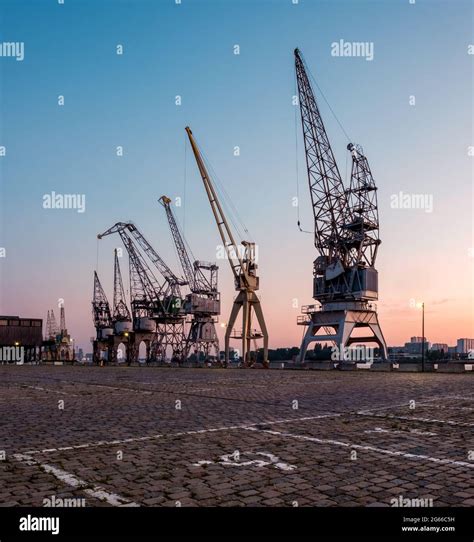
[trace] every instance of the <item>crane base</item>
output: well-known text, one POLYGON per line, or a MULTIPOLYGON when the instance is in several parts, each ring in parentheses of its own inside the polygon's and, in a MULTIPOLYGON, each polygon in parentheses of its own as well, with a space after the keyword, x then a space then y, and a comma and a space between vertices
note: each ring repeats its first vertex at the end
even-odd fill
POLYGON ((378 319, 377 312, 372 309, 365 308, 362 303, 357 309, 357 304, 348 302, 346 308, 344 302, 339 302, 336 309, 328 309, 323 306, 322 310, 309 313, 306 321, 298 323, 309 326, 303 338, 297 361, 302 362, 304 361, 309 344, 313 342, 331 342, 339 349, 339 353, 353 344, 358 343, 377 343, 382 359, 388 359, 388 353, 386 343, 378 319), (365 337, 358 336, 353 338, 352 333, 357 328, 365 328, 371 333, 365 337), (326 334, 317 334, 322 328, 326 334), (330 327, 335 332, 330 334, 330 327))
POLYGON ((199 360, 200 353, 204 355, 204 361, 208 362, 211 358, 213 351, 217 365, 220 361, 220 355, 219 342, 214 322, 212 317, 203 317, 195 316, 191 323, 187 339, 185 355, 186 360, 191 353, 197 355, 199 360))
POLYGON ((250 352, 251 341, 256 338, 251 328, 252 312, 256 318, 260 327, 261 333, 263 340, 264 355, 263 366, 268 368, 268 334, 260 301, 255 292, 251 290, 241 290, 235 299, 227 327, 225 337, 225 365, 229 365, 229 358, 230 340, 234 324, 241 309, 242 311, 242 333, 240 336, 242 343, 242 362, 245 367, 251 365, 250 352))

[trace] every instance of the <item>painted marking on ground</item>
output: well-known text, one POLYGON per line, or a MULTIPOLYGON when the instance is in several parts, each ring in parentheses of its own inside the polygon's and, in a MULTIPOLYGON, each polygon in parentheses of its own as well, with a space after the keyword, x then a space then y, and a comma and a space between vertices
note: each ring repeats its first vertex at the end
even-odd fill
POLYGON ((378 427, 370 430, 366 430, 363 432, 368 434, 373 433, 378 433, 401 434, 413 434, 425 436, 437 436, 437 433, 422 431, 415 429, 410 429, 406 431, 400 430, 389 430, 378 427))
POLYGON ((429 398, 413 399, 400 403, 387 405, 373 406, 359 408, 359 411, 368 412, 379 410, 388 410, 394 408, 409 406, 414 401, 415 406, 443 399, 450 399, 450 396, 438 396, 440 397, 429 398))
POLYGON ((82 396, 78 395, 67 392, 45 388, 37 386, 25 385, 21 385, 20 388, 26 388, 33 389, 50 393, 54 393, 58 394, 65 395, 72 397, 80 397, 82 396))
POLYGON ((358 411, 356 415, 375 417, 386 419, 397 419, 411 421, 419 421, 427 423, 433 423, 446 424, 456 426, 469 427, 473 427, 474 424, 466 422, 460 422, 449 420, 444 420, 425 418, 413 416, 401 416, 389 414, 381 415, 383 414, 377 414, 367 411, 358 411))
POLYGON ((259 468, 267 466, 274 466, 276 469, 286 471, 292 471, 298 468, 294 465, 288 464, 281 461, 280 458, 269 452, 235 452, 232 454, 225 454, 220 457, 219 461, 205 460, 201 460, 191 465, 199 467, 205 465, 216 464, 225 466, 248 467, 255 467, 259 468), (240 461, 241 455, 252 456, 262 456, 267 458, 267 460, 257 459, 245 461, 240 461))
POLYGON ((97 387, 115 390, 120 391, 129 391, 137 393, 149 394, 153 394, 153 392, 151 391, 134 388, 119 387, 115 386, 107 385, 93 383, 89 383, 87 384, 95 386, 97 387))
POLYGON ((423 403, 417 403, 416 407, 421 406, 427 406, 431 408, 448 409, 464 410, 469 411, 473 411, 474 407, 463 407, 456 405, 435 405, 423 403))
POLYGON ((18 461, 26 464, 30 466, 37 466, 47 473, 52 475, 63 483, 69 486, 80 490, 94 498, 106 502, 113 506, 126 507, 138 507, 138 504, 117 494, 106 491, 104 488, 96 485, 91 488, 89 483, 79 478, 74 475, 56 467, 48 464, 44 464, 37 461, 27 454, 14 454, 13 457, 18 461))
POLYGON ((371 446, 355 444, 329 439, 322 439, 315 437, 295 434, 270 430, 264 430, 253 427, 247 427, 246 429, 251 431, 262 432, 276 436, 292 438, 298 440, 307 441, 322 444, 326 444, 338 446, 356 450, 360 450, 383 454, 392 456, 403 457, 409 459, 417 459, 431 462, 439 464, 444 464, 463 467, 474 468, 474 463, 432 457, 420 454, 413 454, 394 450, 390 450, 371 446))
MULTIPOLYGON (((444 398, 449 399, 464 400, 468 400, 473 401, 474 399, 474 397, 469 395, 462 396, 456 395, 450 395, 446 396, 442 396, 438 398, 442 399, 444 398)), ((437 399, 432 399, 435 400, 437 399)))
POLYGON ((99 441, 67 446, 38 450, 32 450, 21 452, 23 454, 28 455, 59 452, 72 450, 105 446, 110 446, 136 442, 147 441, 162 438, 169 438, 209 433, 240 429, 245 429, 254 426, 262 426, 303 421, 315 420, 325 418, 342 416, 340 413, 330 413, 321 415, 266 421, 213 428, 186 431, 167 434, 157 434, 139 437, 133 437, 125 439, 121 439, 105 441, 99 441))

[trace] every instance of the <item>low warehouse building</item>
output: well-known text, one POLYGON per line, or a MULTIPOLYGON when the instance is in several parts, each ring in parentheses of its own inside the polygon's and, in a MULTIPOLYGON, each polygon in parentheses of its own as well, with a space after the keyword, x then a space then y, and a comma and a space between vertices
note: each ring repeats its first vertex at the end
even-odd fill
POLYGON ((0 316, 0 362, 10 362, 37 361, 41 359, 41 348, 43 340, 42 333, 42 327, 43 323, 42 319, 32 318, 22 318, 18 316, 0 316))

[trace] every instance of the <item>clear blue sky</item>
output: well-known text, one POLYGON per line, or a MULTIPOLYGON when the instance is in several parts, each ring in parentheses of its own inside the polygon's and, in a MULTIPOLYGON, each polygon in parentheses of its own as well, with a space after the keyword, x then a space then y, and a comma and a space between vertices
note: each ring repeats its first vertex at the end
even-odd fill
MULTIPOLYGON (((296 6, 289 0, 183 0, 179 6, 172 0, 66 0, 62 6, 54 0, 0 0, 0 41, 24 41, 25 59, 0 58, 0 144, 8 148, 1 160, 0 246, 6 247, 7 257, 0 260, 0 312, 46 318, 46 311, 64 297, 69 330, 86 352, 93 332, 90 310, 93 271, 97 263, 97 234, 119 220, 134 220, 166 260, 177 267, 164 213, 156 200, 163 194, 184 199, 183 207, 175 211, 197 258, 214 260, 218 236, 190 149, 185 150, 185 127, 188 123, 260 248, 261 293, 273 347, 298 344, 302 330, 294 324, 300 309, 291 308, 294 297, 302 304, 312 303, 312 262, 316 255, 311 236, 298 232, 292 200, 296 193, 296 170, 293 48, 300 47, 313 74, 349 135, 364 147, 379 188, 382 244, 378 261, 380 277, 379 311, 388 343, 396 344, 418 334, 418 316, 409 306, 410 298, 424 299, 427 305, 427 339, 452 343, 459 336, 473 336, 472 299, 472 163, 466 148, 474 143, 472 131, 472 62, 466 48, 474 41, 471 1, 465 0, 379 0, 300 0, 296 6), (434 213, 390 208, 390 196, 400 191, 434 195, 434 213), (374 60, 331 57, 331 43, 337 40, 374 42, 374 60), (51 192, 86 195, 86 212, 42 209, 42 197, 51 192), (115 156, 116 145, 124 146, 124 157, 115 156), (65 106, 57 106, 57 95, 65 96, 65 106), (116 44, 123 44, 124 55, 116 55, 116 44), (182 95, 182 106, 175 106, 175 95, 182 95), (409 95, 416 95, 416 106, 409 106, 409 95), (240 157, 233 156, 234 146, 241 147, 240 157), (241 55, 232 54, 237 43, 241 55)), ((111 299, 113 248, 120 245, 118 238, 101 240, 98 253, 99 273, 111 299)), ((320 106, 341 170, 345 174, 346 139, 323 101, 320 106)), ((298 155, 302 223, 307 230, 312 226, 303 155, 298 155)), ((224 304, 221 320, 226 321, 234 293, 230 272, 223 260, 219 274, 224 304)), ((296 125, 301 152, 301 127, 296 125)))

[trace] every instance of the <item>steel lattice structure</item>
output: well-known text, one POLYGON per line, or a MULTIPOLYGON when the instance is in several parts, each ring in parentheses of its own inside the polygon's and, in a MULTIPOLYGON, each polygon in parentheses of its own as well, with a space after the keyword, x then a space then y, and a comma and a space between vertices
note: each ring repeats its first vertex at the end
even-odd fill
POLYGON ((308 329, 302 343, 300 359, 304 360, 308 344, 313 341, 330 341, 345 346, 355 342, 372 341, 378 344, 383 357, 387 358, 387 350, 375 310, 368 303, 378 299, 378 279, 375 263, 380 242, 376 187, 367 159, 364 155, 361 147, 351 143, 346 147, 351 154, 352 166, 350 185, 345 189, 301 54, 297 48, 295 54, 295 66, 309 186, 313 211, 315 236, 314 242, 319 254, 314 263, 313 297, 322 307, 304 308, 305 315, 299 320, 300 324, 307 325, 308 329), (355 327, 368 327, 372 332, 371 337, 357 338, 350 336, 355 327), (321 328, 327 332, 324 336, 316 335, 321 328), (328 333, 331 328, 335 329, 335 335, 328 333))
POLYGON ((306 162, 315 224, 315 245, 322 256, 327 256, 330 263, 337 258, 341 258, 340 248, 341 230, 347 200, 343 184, 315 98, 300 53, 296 49, 295 54, 295 64, 299 96, 299 101, 304 141, 306 162))
POLYGON ((197 261, 192 264, 184 239, 171 208, 171 199, 163 195, 159 200, 165 211, 183 272, 189 285, 191 293, 186 296, 185 303, 185 312, 191 316, 190 328, 187 337, 186 356, 192 348, 196 355, 203 354, 205 361, 209 361, 211 352, 214 349, 215 359, 218 363, 220 357, 219 342, 215 326, 214 317, 220 314, 220 295, 217 288, 218 265, 197 261), (209 273, 207 277, 205 272, 209 273))
POLYGON ((113 309, 112 318, 114 322, 131 321, 131 315, 125 300, 125 294, 119 262, 118 253, 117 248, 114 251, 114 286, 113 309))
POLYGON ((186 282, 176 276, 134 224, 119 222, 98 236, 99 239, 115 233, 119 234, 129 256, 130 293, 133 324, 133 340, 130 351, 131 360, 136 362, 138 355, 138 348, 141 341, 145 342, 147 350, 146 359, 149 361, 160 355, 160 361, 165 361, 167 349, 171 349, 171 356, 173 360, 180 361, 184 360, 186 340, 184 326, 185 316, 180 288, 186 282), (161 282, 155 274, 156 270, 165 279, 161 282))
POLYGON ((361 146, 350 143, 346 148, 351 152, 352 160, 352 168, 349 188, 346 192, 347 196, 347 209, 344 224, 345 230, 352 233, 351 239, 352 243, 349 247, 349 256, 348 261, 349 265, 361 264, 371 267, 375 266, 378 246, 380 245, 379 232, 379 221, 377 201, 377 189, 366 157, 361 146))
POLYGON ((92 306, 93 314, 93 319, 95 327, 98 329, 110 328, 112 325, 112 320, 110 306, 105 293, 99 279, 97 272, 94 272, 94 285, 92 306))

